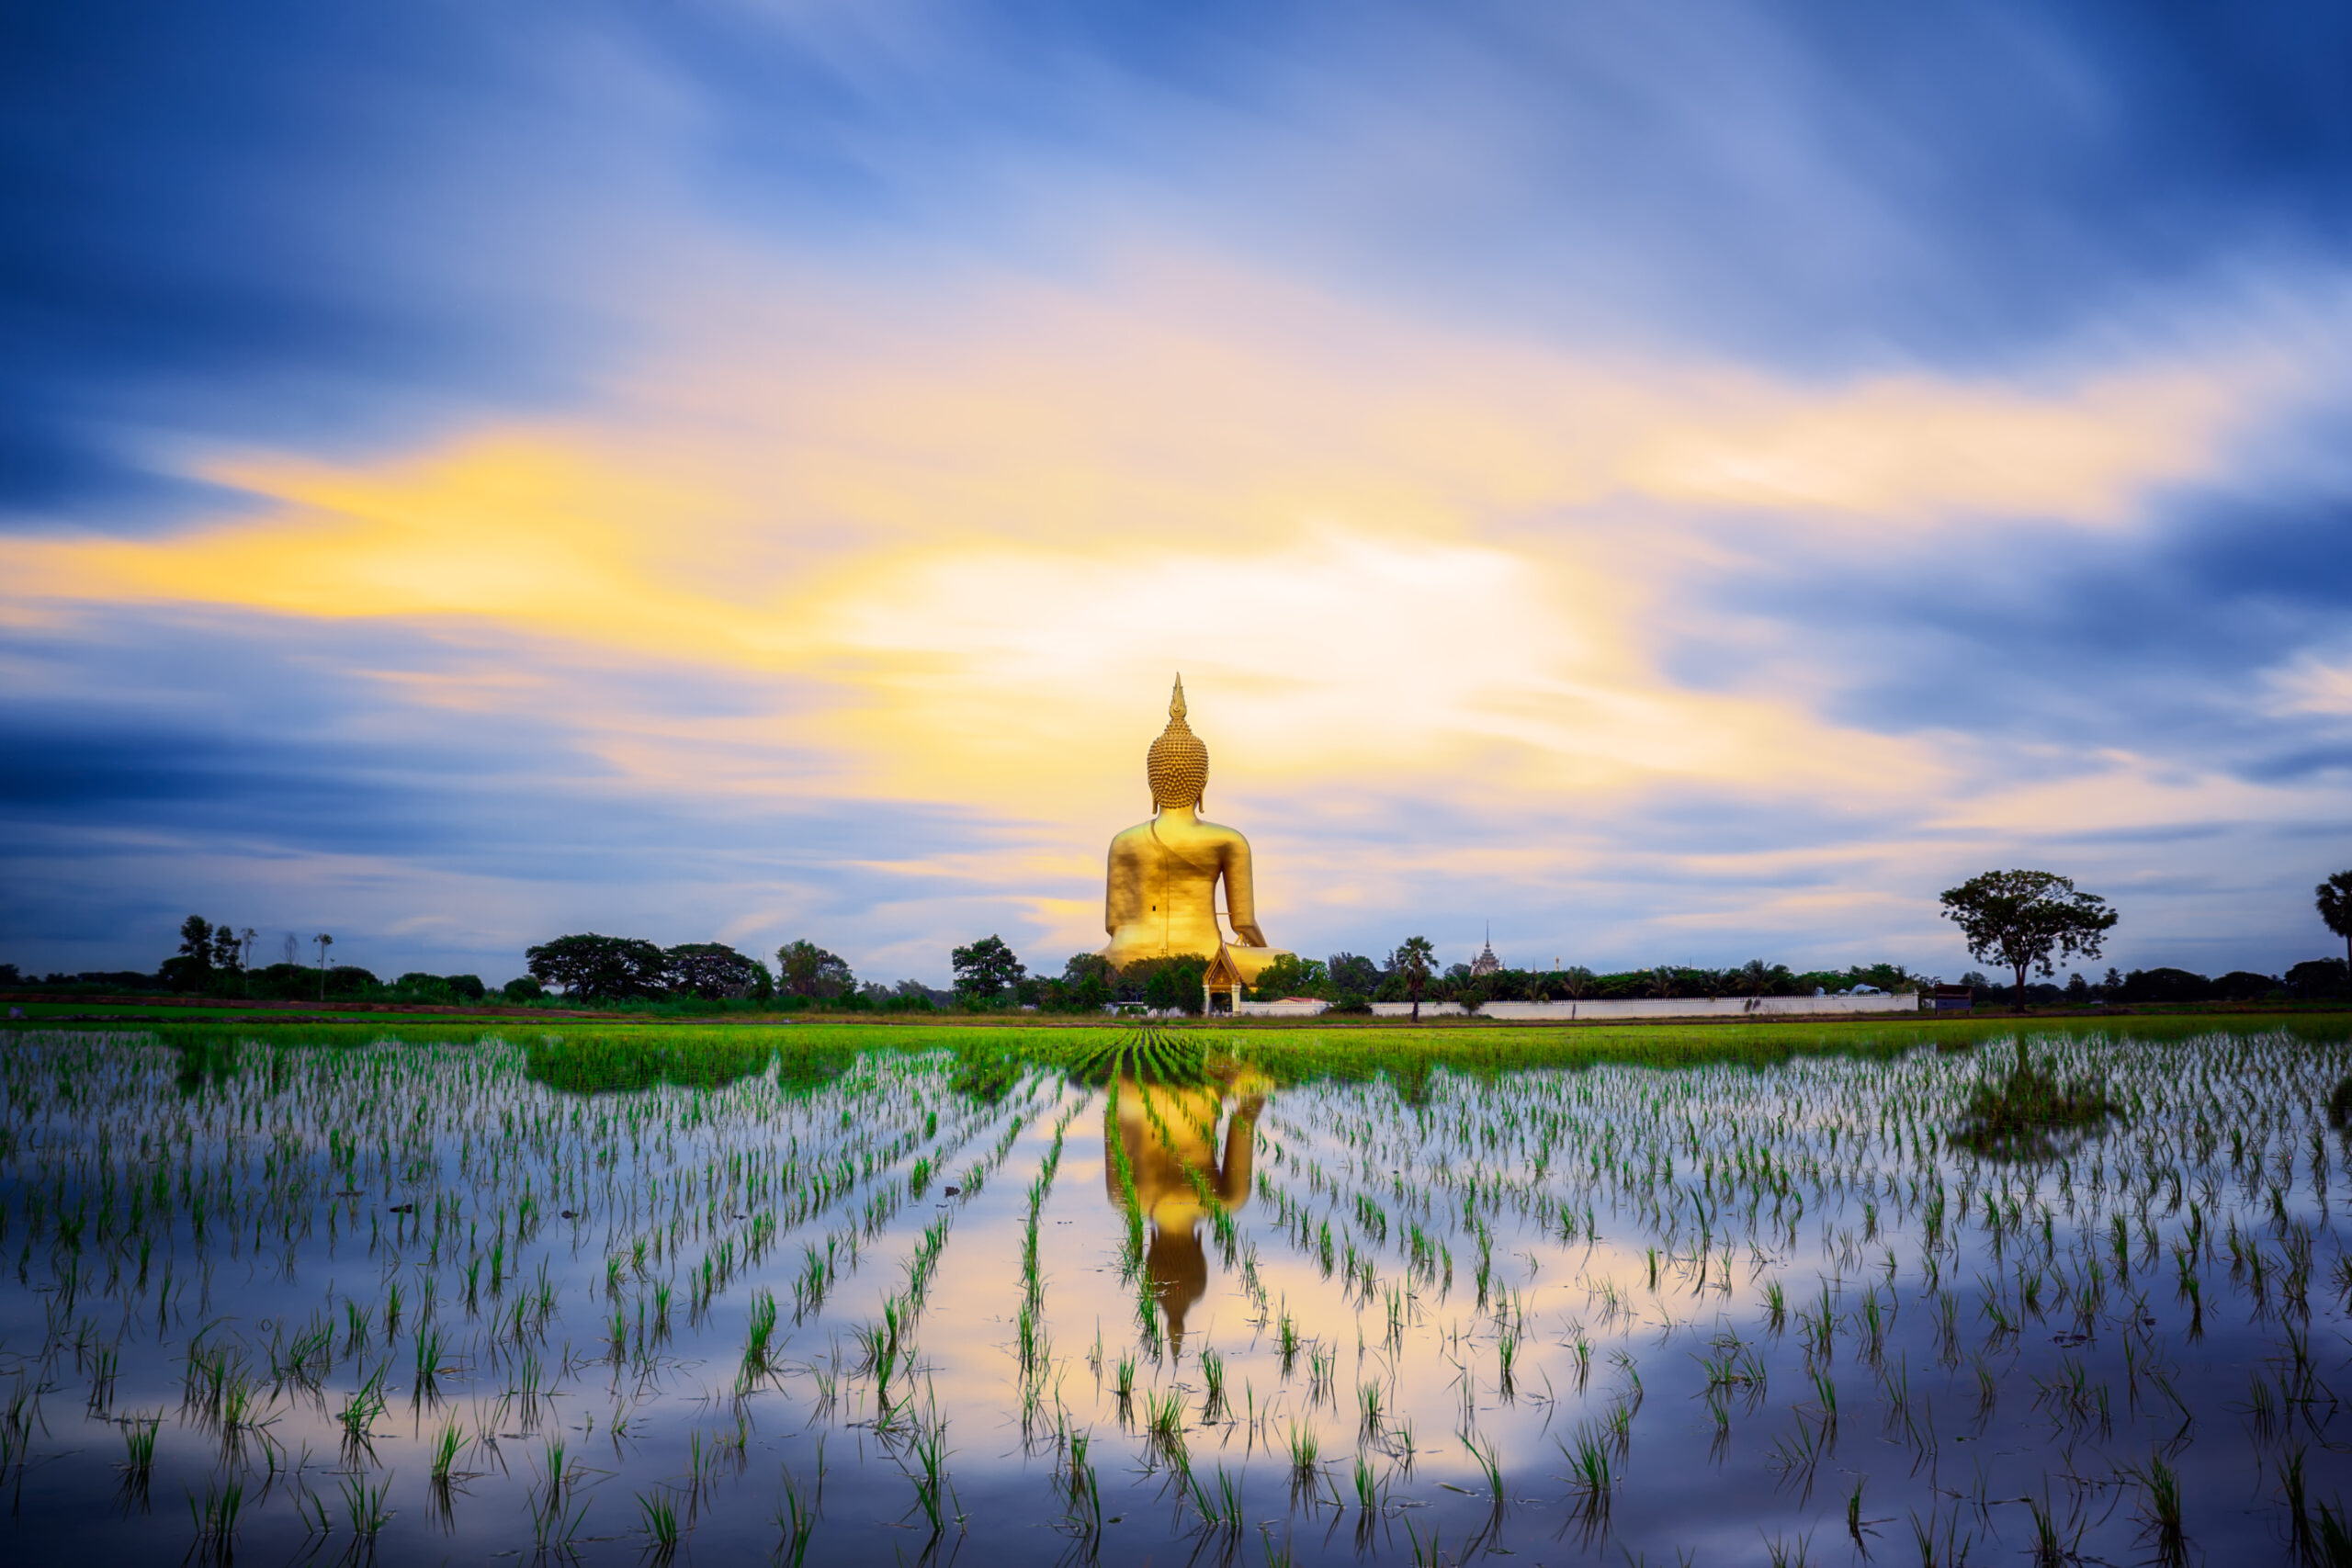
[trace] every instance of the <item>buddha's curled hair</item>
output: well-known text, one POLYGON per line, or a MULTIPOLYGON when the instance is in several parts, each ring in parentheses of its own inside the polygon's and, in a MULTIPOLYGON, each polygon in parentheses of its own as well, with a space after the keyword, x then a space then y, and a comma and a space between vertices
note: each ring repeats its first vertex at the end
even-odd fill
POLYGON ((1197 806, 1204 796, 1209 757, 1205 746, 1190 729, 1186 722, 1186 706, 1179 675, 1171 696, 1169 725, 1149 748, 1146 768, 1156 807, 1166 808, 1197 806))

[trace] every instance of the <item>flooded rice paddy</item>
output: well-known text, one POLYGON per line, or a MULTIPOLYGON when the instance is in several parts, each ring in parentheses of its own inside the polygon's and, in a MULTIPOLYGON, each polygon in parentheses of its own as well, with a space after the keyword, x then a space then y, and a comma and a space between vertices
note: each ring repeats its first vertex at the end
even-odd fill
POLYGON ((166 1043, 153 1034, 15 1033, 0 1063, 0 1548, 9 1561, 742 1561, 815 1562, 2345 1562, 2352 1465, 2339 1425, 2351 1269, 2334 1212, 2348 1151, 2327 1106, 2352 1063, 2345 1040, 2268 1030, 2169 1037, 2035 1036, 2034 1070, 2099 1089, 2109 1111, 2073 1127, 1955 1143, 1975 1092, 2016 1071, 2008 1040, 1730 1063, 1346 1075, 1350 1041, 1038 1031, 1034 1043, 910 1051, 888 1032, 679 1037, 166 1043))

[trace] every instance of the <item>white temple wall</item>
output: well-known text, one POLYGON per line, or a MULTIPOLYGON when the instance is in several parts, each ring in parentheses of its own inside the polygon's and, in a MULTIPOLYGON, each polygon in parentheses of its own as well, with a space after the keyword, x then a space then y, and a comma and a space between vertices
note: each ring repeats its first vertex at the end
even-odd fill
MULTIPOLYGON (((1569 1000, 1540 1002, 1496 1001, 1480 1008, 1478 1016, 1502 1021, 1762 1016, 1838 1016, 1916 1013, 1920 1010, 1916 991, 1891 994, 1705 998, 1634 998, 1569 1000)), ((1242 1016, 1271 1017, 1316 1016, 1326 1010, 1328 1003, 1290 1001, 1261 1002, 1244 1000, 1238 1005, 1242 1016)), ((1408 1002, 1376 1002, 1371 1005, 1374 1015, 1386 1018, 1409 1017, 1413 1008, 1408 1002)), ((1429 1002, 1420 1007, 1423 1017, 1464 1016, 1461 1004, 1429 1002)))

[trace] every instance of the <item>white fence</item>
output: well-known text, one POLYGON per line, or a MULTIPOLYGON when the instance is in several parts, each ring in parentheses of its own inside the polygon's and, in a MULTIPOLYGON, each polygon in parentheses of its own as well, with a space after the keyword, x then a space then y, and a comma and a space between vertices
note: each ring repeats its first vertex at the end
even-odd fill
MULTIPOLYGON (((1545 1001, 1495 1001, 1478 1009, 1478 1016, 1500 1021, 1779 1016, 1842 1016, 1918 1012, 1918 994, 1907 991, 1891 994, 1704 998, 1632 998, 1545 1001)), ((1272 1017, 1316 1016, 1326 1010, 1328 1003, 1296 998, 1272 1002, 1241 1001, 1238 1008, 1243 1016, 1272 1017)), ((1464 1016, 1465 1010, 1458 1003, 1428 1002, 1420 1007, 1423 1017, 1464 1016)), ((1380 1017, 1407 1017, 1414 1010, 1409 1002, 1374 1002, 1371 1010, 1380 1017)))

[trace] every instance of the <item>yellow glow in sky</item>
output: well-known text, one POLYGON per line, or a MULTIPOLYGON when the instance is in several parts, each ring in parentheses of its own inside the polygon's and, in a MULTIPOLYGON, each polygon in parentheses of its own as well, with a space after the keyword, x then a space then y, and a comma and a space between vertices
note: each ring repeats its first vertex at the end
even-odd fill
MULTIPOLYGON (((447 434, 420 449, 339 466, 279 453, 215 453, 197 472, 252 498, 244 510, 165 537, 0 539, 0 613, 21 622, 83 603, 202 606, 296 619, 373 617, 500 632, 469 666, 370 672, 404 704, 537 714, 561 701, 578 744, 628 784, 673 795, 925 801, 1031 828, 987 848, 867 869, 993 890, 1068 937, 1084 938, 1095 840, 1148 809, 1137 770, 1173 672, 1184 672, 1216 765, 1209 800, 1251 831, 1290 832, 1275 799, 1345 810, 1392 791, 1442 801, 1456 822, 1503 822, 1575 807, 1592 821, 1655 789, 1699 784, 1815 809, 1995 820, 2024 807, 1975 794, 1973 760, 1931 731, 1893 737, 1825 716, 1813 672, 1765 649, 1694 682, 1668 655, 1693 629, 1734 648, 1744 634, 1693 590, 1783 549, 1872 550, 1877 540, 2006 526, 2129 528, 2148 496, 2222 464, 2242 420, 2294 381, 2261 355, 2086 367, 2014 385, 1909 374, 1812 386, 1717 366, 1609 361, 1478 338, 1231 276, 1160 271, 1094 294, 1018 287, 888 310, 842 288, 698 293, 648 356, 571 418, 447 434), (601 660, 772 680, 796 695, 764 714, 695 716, 559 694, 561 669, 601 660)), ((1351 905, 1403 896, 1394 883, 1321 858, 1308 839, 1269 888, 1351 905)), ((1551 843, 1490 874, 1565 876, 1589 863, 1594 846, 1551 843)), ((1395 846, 1396 868, 1464 852, 1444 841, 1395 846)))

